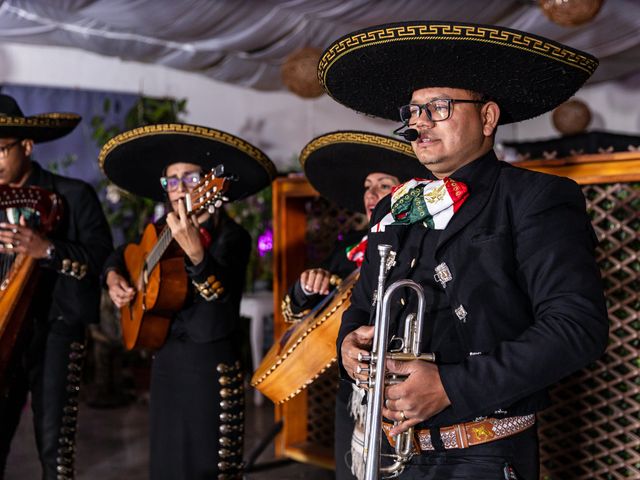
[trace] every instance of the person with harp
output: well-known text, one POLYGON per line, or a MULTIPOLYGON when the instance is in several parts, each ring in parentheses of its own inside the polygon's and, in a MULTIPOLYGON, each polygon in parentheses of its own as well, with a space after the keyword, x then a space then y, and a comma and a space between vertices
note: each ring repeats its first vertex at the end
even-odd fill
POLYGON ((13 261, 21 254, 37 260, 39 279, 32 297, 25 299, 31 306, 23 322, 24 335, 20 337, 1 382, 3 390, 0 394, 0 478, 2 478, 11 440, 16 430, 22 409, 30 392, 36 442, 44 479, 71 479, 74 475, 75 435, 78 410, 77 396, 81 377, 87 324, 99 322, 100 285, 99 278, 103 263, 112 250, 111 233, 95 191, 85 182, 48 172, 32 159, 34 144, 59 138, 71 132, 81 120, 76 114, 52 113, 25 117, 14 98, 0 94, 0 185, 24 189, 25 196, 36 187, 53 194, 60 207, 60 218, 52 231, 45 235, 36 226, 37 215, 30 216, 24 209, 17 215, 8 214, 10 209, 2 213, 0 224, 0 256, 13 261))

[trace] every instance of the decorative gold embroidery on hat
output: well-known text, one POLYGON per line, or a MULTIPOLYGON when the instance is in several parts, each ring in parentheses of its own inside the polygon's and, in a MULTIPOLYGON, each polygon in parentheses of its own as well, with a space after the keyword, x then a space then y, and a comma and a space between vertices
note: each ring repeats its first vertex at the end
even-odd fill
POLYGON ((376 44, 405 41, 424 40, 452 40, 490 43, 526 51, 553 59, 584 71, 591 76, 597 67, 598 62, 582 54, 519 32, 507 31, 499 28, 486 26, 468 25, 431 24, 427 25, 402 25, 361 32, 345 38, 333 44, 320 60, 318 68, 318 78, 326 90, 326 76, 333 63, 343 56, 352 51, 376 44))
POLYGON ((415 158, 414 152, 410 144, 397 140, 372 134, 352 132, 336 132, 336 133, 325 135, 307 144, 300 155, 300 163, 304 166, 307 159, 314 152, 324 147, 338 143, 350 143, 375 146, 380 147, 415 158))
POLYGON ((275 167, 262 151, 245 141, 235 136, 228 133, 200 126, 187 124, 156 124, 137 128, 124 132, 116 136, 107 142, 102 149, 99 155, 99 163, 100 167, 104 172, 104 162, 107 155, 118 146, 127 142, 144 136, 168 134, 181 134, 209 139, 231 146, 243 152, 255 160, 267 171, 268 175, 272 178, 276 175, 275 167))

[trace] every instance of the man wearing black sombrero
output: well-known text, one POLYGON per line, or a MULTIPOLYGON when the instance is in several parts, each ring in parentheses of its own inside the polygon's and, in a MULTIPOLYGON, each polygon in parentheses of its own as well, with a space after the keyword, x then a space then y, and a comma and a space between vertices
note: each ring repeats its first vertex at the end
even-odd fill
MULTIPOLYGON (((364 213, 369 221, 378 201, 390 193, 396 185, 420 174, 423 170, 409 144, 403 141, 377 134, 357 131, 340 131, 324 134, 310 141, 301 151, 300 160, 307 178, 311 184, 321 195, 343 208, 356 212, 364 213)), ((330 254, 318 267, 305 270, 286 295, 281 305, 285 321, 292 323, 299 321, 339 283, 361 265, 367 241, 367 229, 344 233, 330 254)), ((362 462, 350 457, 354 421, 349 414, 348 404, 352 389, 351 384, 343 381, 339 386, 336 401, 334 447, 337 480, 353 478, 352 470, 356 471, 362 462)))
MULTIPOLYGON (((606 345, 608 324, 599 271, 594 259, 595 238, 579 186, 567 179, 523 170, 498 161, 492 149, 497 125, 524 120, 542 114, 569 98, 595 70, 598 61, 592 56, 538 36, 501 27, 457 23, 416 21, 368 28, 337 40, 324 52, 319 65, 319 77, 331 97, 354 110, 390 119, 400 118, 420 162, 425 166, 424 178, 405 183, 379 205, 373 216, 367 251, 350 309, 344 314, 337 345, 343 377, 367 381, 357 354, 367 354, 373 333, 371 310, 380 262, 376 246, 389 243, 396 255, 385 285, 408 277, 423 286, 426 296, 426 321, 423 348, 436 354, 436 362, 388 362, 388 371, 409 376, 401 384, 385 387, 383 413, 391 443, 396 435, 414 426, 415 453, 400 478, 538 479, 537 413, 549 404, 546 387, 601 356, 606 345)), ((415 298, 403 297, 393 302, 391 335, 401 335, 402 311, 415 311, 415 298)))
POLYGON ((103 262, 112 250, 111 234, 96 193, 87 183, 48 172, 31 158, 34 144, 56 139, 70 133, 81 120, 76 114, 52 113, 25 117, 14 98, 0 94, 0 184, 15 187, 37 186, 55 193, 62 201, 62 217, 50 235, 45 236, 25 221, 0 213, 0 255, 3 261, 19 252, 38 259, 41 274, 26 323, 26 334, 13 351, 13 359, 3 383, 6 391, 0 392, 0 478, 2 478, 11 440, 19 422, 20 414, 30 392, 36 441, 44 479, 73 479, 78 390, 81 376, 86 324, 98 322, 100 293, 99 278, 103 262))
MULTIPOLYGON (((152 368, 150 412, 150 476, 151 480, 187 478, 241 478, 243 434, 243 371, 237 339, 240 324, 239 307, 251 245, 250 235, 231 219, 216 201, 212 206, 216 208, 188 216, 187 199, 201 190, 203 176, 216 166, 218 177, 225 175, 231 184, 224 195, 231 201, 249 196, 268 186, 275 175, 275 167, 262 151, 240 138, 211 128, 184 124, 163 124, 138 128, 116 136, 105 145, 100 155, 100 164, 106 176, 119 187, 131 193, 167 203, 170 213, 158 223, 166 223, 179 248, 180 267, 186 271, 190 283, 185 304, 173 315, 167 340, 155 354, 152 368)), ((134 299, 136 278, 129 278, 122 245, 105 263, 105 277, 110 297, 118 307, 125 307, 134 299)))

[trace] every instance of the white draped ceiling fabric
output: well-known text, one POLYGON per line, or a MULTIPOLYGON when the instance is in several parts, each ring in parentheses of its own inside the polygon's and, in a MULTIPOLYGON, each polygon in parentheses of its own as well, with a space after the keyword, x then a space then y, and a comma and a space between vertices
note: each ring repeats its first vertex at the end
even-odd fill
POLYGON ((640 0, 607 0, 595 19, 583 26, 570 28, 559 26, 550 21, 532 0, 263 0, 0 0, 0 41, 72 47, 127 60, 157 64, 204 75, 213 79, 259 90, 284 90, 280 75, 280 67, 288 55, 305 46, 324 48, 333 40, 353 30, 372 25, 407 20, 454 20, 506 26, 535 33, 586 51, 600 58, 600 66, 591 81, 596 82, 621 78, 640 71, 640 0))

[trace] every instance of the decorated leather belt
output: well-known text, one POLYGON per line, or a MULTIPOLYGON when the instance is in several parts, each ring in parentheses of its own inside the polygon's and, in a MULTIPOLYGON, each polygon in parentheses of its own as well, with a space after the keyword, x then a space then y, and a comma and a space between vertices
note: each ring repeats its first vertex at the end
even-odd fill
MULTIPOLYGON (((535 424, 535 414, 521 416, 515 416, 497 419, 489 417, 482 420, 462 423, 440 428, 440 435, 445 449, 451 449, 466 448, 502 439, 519 433, 529 428, 535 424)), ((436 450, 433 446, 429 429, 414 430, 415 441, 414 442, 415 448, 424 451, 431 451, 436 450)), ((391 446, 395 447, 394 439, 389 433, 393 425, 384 421, 383 429, 391 446)))

